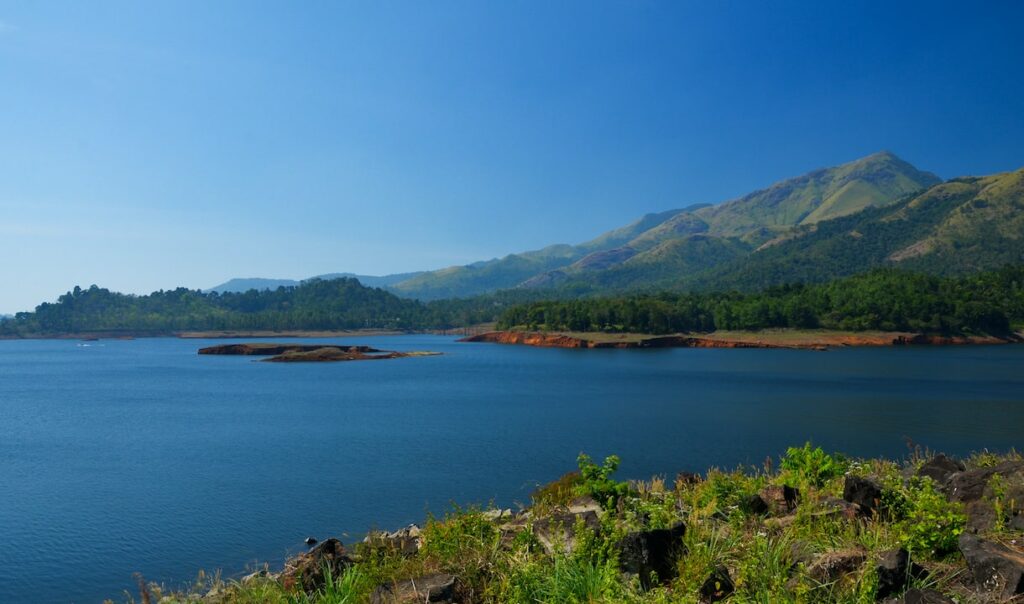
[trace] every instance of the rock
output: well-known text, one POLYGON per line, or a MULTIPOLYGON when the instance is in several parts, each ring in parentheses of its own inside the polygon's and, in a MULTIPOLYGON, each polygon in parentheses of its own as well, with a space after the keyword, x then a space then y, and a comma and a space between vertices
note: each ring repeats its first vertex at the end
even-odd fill
POLYGON ((909 552, 904 549, 887 550, 881 553, 876 566, 877 582, 877 598, 883 598, 902 591, 907 585, 910 579, 923 577, 926 570, 915 563, 911 563, 909 552))
POLYGON ((570 501, 567 508, 570 514, 580 514, 588 512, 595 512, 599 517, 603 515, 604 511, 600 504, 589 495, 577 497, 570 501))
POLYGON ((700 598, 700 602, 705 603, 717 602, 728 597, 735 589, 727 568, 723 566, 719 565, 702 585, 699 591, 700 598))
POLYGON ((314 545, 319 541, 315 538, 310 536, 305 539, 304 542, 307 546, 312 546, 314 545))
POLYGON ((652 573, 656 573, 658 581, 663 581, 676 577, 675 563, 683 547, 681 540, 685 532, 685 525, 681 522, 670 528, 631 532, 618 542, 620 567, 623 572, 638 575, 643 586, 650 587, 652 573))
POLYGON ((794 567, 799 564, 807 565, 813 560, 814 556, 813 546, 810 542, 800 539, 796 539, 789 544, 789 551, 790 561, 794 567))
POLYGON ((999 474, 1004 477, 1024 475, 1024 462, 1012 461, 1007 461, 994 466, 955 473, 948 478, 945 486, 947 494, 951 500, 966 503, 979 500, 984 496, 986 487, 994 474, 999 474))
POLYGON ((1013 550, 1001 544, 984 540, 972 534, 964 532, 959 539, 959 548, 965 559, 978 589, 985 592, 998 594, 1001 598, 1007 598, 1024 593, 1024 555, 1019 551, 1013 550))
POLYGON ((306 593, 312 593, 320 589, 325 584, 325 570, 335 576, 340 576, 354 561, 349 557, 343 544, 337 538, 329 538, 307 552, 299 555, 286 562, 285 567, 281 574, 281 581, 286 588, 300 586, 306 593))
MULTIPOLYGON (((948 497, 952 500, 964 503, 964 510, 967 517, 966 531, 977 533, 983 533, 995 528, 998 518, 993 502, 999 497, 1007 508, 1009 502, 1024 502, 1024 462, 1005 462, 995 466, 956 473, 950 476, 945 486, 948 497), (1001 480, 1000 494, 993 488, 993 480, 997 474, 1001 480)), ((1010 523, 1014 523, 1014 515, 1020 510, 1005 510, 1011 515, 1006 520, 1010 523)))
POLYGON ((370 604, 387 604, 454 603, 456 594, 456 580, 454 576, 449 574, 435 574, 417 578, 394 582, 377 587, 371 595, 370 604))
POLYGON ((930 478, 938 484, 943 484, 953 474, 957 472, 961 472, 966 469, 963 463, 940 453, 924 464, 917 470, 917 476, 926 476, 930 478))
POLYGON ((863 515, 872 515, 877 514, 881 515, 884 511, 881 501, 882 493, 881 485, 869 478, 847 475, 845 480, 843 498, 846 501, 857 505, 863 515))
POLYGON ((491 522, 495 522, 512 518, 514 514, 511 509, 491 509, 493 510, 488 510, 482 513, 483 518, 491 522))
POLYGON ((774 516, 785 516, 792 512, 796 509, 799 493, 798 489, 788 486, 772 486, 766 487, 760 491, 759 496, 765 503, 770 514, 774 516))
POLYGON ((911 589, 906 592, 902 598, 891 598, 884 600, 884 604, 956 604, 956 602, 937 591, 932 589, 911 589))
POLYGON ((582 520, 585 527, 596 532, 600 530, 600 521, 596 512, 588 511, 578 514, 567 512, 556 512, 549 516, 535 521, 533 525, 533 533, 546 552, 550 555, 560 551, 568 554, 574 549, 576 542, 576 525, 578 520, 582 520))
POLYGON ((743 507, 751 513, 757 515, 764 515, 768 513, 769 509, 768 503, 757 493, 745 498, 744 501, 743 507))
POLYGON ((388 549, 399 553, 404 556, 413 556, 418 552, 422 541, 420 528, 414 523, 406 527, 390 533, 385 531, 369 533, 363 541, 372 547, 388 549))
POLYGON ((807 574, 819 584, 832 583, 838 580, 844 576, 857 570, 862 566, 866 559, 866 554, 859 550, 841 550, 824 553, 817 557, 807 568, 807 574))

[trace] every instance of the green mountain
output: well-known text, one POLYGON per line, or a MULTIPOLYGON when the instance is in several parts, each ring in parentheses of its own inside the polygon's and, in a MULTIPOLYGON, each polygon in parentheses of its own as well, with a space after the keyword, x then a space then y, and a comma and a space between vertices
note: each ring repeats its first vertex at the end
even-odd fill
POLYGON ((899 197, 941 182, 934 174, 921 171, 889 152, 882 152, 839 166, 817 170, 718 205, 700 204, 647 216, 580 245, 554 245, 544 249, 473 264, 423 273, 390 287, 401 295, 423 299, 470 296, 518 286, 533 288, 567 287, 571 289, 640 287, 672 282, 685 275, 700 272, 749 253, 760 244, 797 225, 807 225, 894 202, 899 197))
POLYGON ((680 274, 673 286, 688 289, 754 289, 790 282, 820 282, 878 267, 888 266, 940 275, 957 275, 998 268, 1003 265, 1024 262, 1024 172, 1024 168, 1015 171, 982 177, 957 178, 934 186, 921 194, 907 196, 890 206, 867 209, 859 213, 811 225, 797 227, 762 245, 748 255, 695 274, 680 274))

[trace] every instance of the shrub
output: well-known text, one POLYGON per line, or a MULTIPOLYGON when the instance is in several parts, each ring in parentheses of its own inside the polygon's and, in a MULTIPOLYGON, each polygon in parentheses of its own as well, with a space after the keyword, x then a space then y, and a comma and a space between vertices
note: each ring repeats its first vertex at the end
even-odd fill
POLYGON ((892 500, 891 512, 897 519, 897 530, 900 540, 911 553, 935 557, 939 557, 956 549, 958 537, 963 531, 966 521, 961 504, 948 501, 944 495, 935 489, 932 479, 915 477, 892 500))
POLYGON ((802 448, 792 447, 788 448, 786 454, 782 459, 780 465, 784 473, 788 475, 797 481, 810 486, 820 487, 833 478, 843 475, 849 467, 849 461, 840 454, 828 455, 820 447, 812 448, 811 442, 807 442, 802 448))
POLYGON ((619 467, 620 461, 619 457, 615 455, 607 457, 602 465, 598 466, 588 455, 581 453, 577 458, 582 483, 577 488, 578 494, 591 496, 606 509, 613 509, 616 505, 619 498, 629 492, 629 483, 615 481, 611 477, 619 467))

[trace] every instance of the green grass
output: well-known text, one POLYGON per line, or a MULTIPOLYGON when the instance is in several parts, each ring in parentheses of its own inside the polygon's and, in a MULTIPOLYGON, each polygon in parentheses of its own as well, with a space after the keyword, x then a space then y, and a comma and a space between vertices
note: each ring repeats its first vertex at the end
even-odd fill
MULTIPOLYGON (((790 448, 779 460, 767 460, 762 468, 740 468, 732 471, 710 470, 702 479, 670 481, 658 476, 646 481, 620 481, 613 477, 619 461, 614 456, 599 464, 582 455, 578 461, 580 469, 534 491, 530 517, 513 527, 491 519, 479 508, 456 508, 441 518, 429 518, 422 531, 422 546, 417 554, 405 557, 395 550, 362 544, 350 549, 356 562, 339 576, 331 577, 320 591, 309 594, 286 588, 272 576, 226 581, 217 576, 200 575, 190 590, 170 591, 151 584, 125 602, 194 602, 204 595, 213 604, 350 604, 368 602, 374 589, 381 584, 442 572, 456 575, 459 601, 490 603, 628 603, 677 604, 697 602, 702 586, 717 568, 727 568, 736 591, 726 601, 739 603, 816 602, 849 604, 874 602, 878 585, 873 562, 881 552, 900 547, 908 549, 914 561, 924 566, 928 574, 913 579, 909 586, 934 588, 969 602, 968 573, 955 545, 965 520, 960 505, 948 502, 928 479, 907 478, 929 454, 916 449, 905 461, 852 459, 808 445, 790 448), (617 542, 629 531, 669 527, 681 521, 687 526, 674 578, 645 590, 637 577, 620 573, 617 542), (547 555, 533 536, 530 523, 586 493, 597 497, 606 509, 595 532, 578 522, 575 549, 547 555), (830 511, 828 500, 841 495, 846 474, 871 475, 882 483, 889 512, 883 517, 853 519, 830 511), (801 491, 796 511, 786 517, 763 516, 746 508, 749 498, 769 485, 796 486, 801 491), (816 555, 847 551, 863 553, 867 561, 851 572, 823 581, 810 570, 816 555)), ((1007 459, 1020 459, 1016 453, 1000 455, 985 451, 965 460, 969 467, 988 467, 1007 459)), ((1005 541, 1021 538, 1002 529, 991 537, 1005 541)))

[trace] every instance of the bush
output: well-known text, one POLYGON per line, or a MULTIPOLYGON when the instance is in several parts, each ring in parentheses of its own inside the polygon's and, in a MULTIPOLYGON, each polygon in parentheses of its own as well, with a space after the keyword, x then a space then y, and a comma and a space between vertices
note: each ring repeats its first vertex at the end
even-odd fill
POLYGON ((606 509, 614 509, 620 497, 628 493, 629 489, 628 483, 615 481, 610 477, 618 468, 620 461, 619 457, 615 455, 607 457, 602 465, 598 466, 588 455, 581 453, 577 458, 582 483, 577 488, 578 494, 591 496, 606 509))
POLYGON ((897 519, 897 529, 901 542, 911 553, 935 557, 939 557, 956 549, 959 535, 963 532, 966 521, 961 504, 949 501, 936 489, 932 480, 926 477, 912 479, 906 487, 892 498, 891 511, 897 519))
POLYGON ((840 454, 829 455, 819 447, 813 449, 811 443, 807 442, 802 448, 790 447, 781 461, 781 467, 784 472, 797 481, 809 486, 820 487, 833 478, 843 475, 849 467, 849 461, 840 454))

